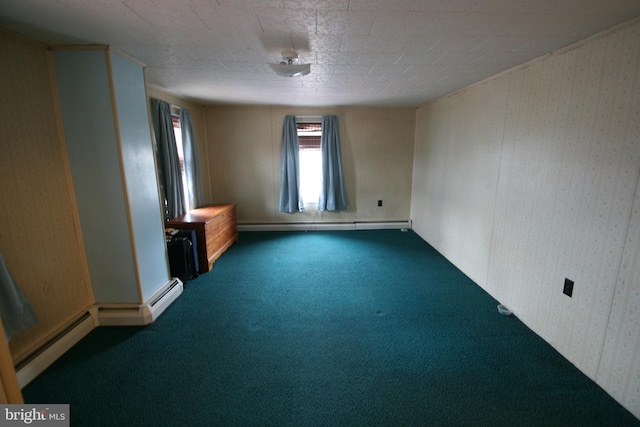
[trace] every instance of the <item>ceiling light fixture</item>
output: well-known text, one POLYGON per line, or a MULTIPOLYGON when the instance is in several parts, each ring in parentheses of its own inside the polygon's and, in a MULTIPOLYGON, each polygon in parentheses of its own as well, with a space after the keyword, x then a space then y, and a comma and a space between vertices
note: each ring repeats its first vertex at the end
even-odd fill
POLYGON ((278 75, 286 77, 294 77, 306 75, 310 73, 310 64, 299 63, 298 55, 296 51, 290 50, 285 50, 281 52, 283 60, 277 64, 269 64, 271 67, 278 75))

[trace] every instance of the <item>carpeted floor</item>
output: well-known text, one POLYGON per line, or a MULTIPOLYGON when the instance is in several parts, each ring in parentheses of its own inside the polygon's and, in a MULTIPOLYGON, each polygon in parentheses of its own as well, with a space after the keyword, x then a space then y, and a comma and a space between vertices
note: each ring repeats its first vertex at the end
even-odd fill
POLYGON ((71 403, 72 426, 387 426, 640 426, 640 422, 513 316, 498 315, 495 301, 411 231, 388 230, 376 231, 241 233, 240 240, 217 261, 213 270, 188 283, 182 296, 153 324, 146 327, 103 327, 95 330, 22 391, 28 403, 71 403))

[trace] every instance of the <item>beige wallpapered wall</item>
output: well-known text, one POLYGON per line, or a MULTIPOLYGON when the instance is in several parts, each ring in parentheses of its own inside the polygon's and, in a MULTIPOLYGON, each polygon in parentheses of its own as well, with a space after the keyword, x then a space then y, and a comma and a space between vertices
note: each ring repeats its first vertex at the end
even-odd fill
POLYGON ((415 115, 415 108, 376 108, 360 107, 314 108, 267 106, 207 106, 206 121, 209 149, 213 202, 238 204, 238 223, 337 222, 409 220, 415 115), (350 210, 338 212, 317 212, 314 204, 308 204, 303 213, 287 214, 278 212, 280 180, 280 150, 283 120, 287 114, 302 116, 337 115, 339 124, 342 158, 346 189, 350 204, 350 210), (382 208, 377 206, 378 199, 383 201, 382 208))
POLYGON ((635 22, 562 52, 557 52, 523 67, 419 108, 417 119, 412 208, 414 229, 493 296, 514 311, 517 316, 640 418, 640 193, 637 186, 640 169, 640 23, 635 22), (562 293, 565 277, 576 282, 572 299, 562 293))
POLYGON ((3 154, 0 158, 0 199, 4 201, 0 206, 0 249, 14 278, 33 305, 40 319, 39 323, 27 331, 13 338, 10 343, 13 359, 19 359, 32 348, 41 344, 48 336, 86 310, 93 301, 80 233, 75 202, 64 148, 58 135, 59 130, 45 47, 5 32, 0 32, 0 113, 4 119, 0 123, 0 145, 3 154))

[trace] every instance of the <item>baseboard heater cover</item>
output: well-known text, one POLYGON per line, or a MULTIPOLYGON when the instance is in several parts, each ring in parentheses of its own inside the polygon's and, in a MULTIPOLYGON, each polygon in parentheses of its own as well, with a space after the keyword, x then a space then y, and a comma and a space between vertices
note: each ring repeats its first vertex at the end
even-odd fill
POLYGON ((370 222, 361 222, 325 223, 313 222, 291 223, 246 223, 237 225, 238 231, 321 231, 325 230, 329 231, 352 230, 399 229, 411 229, 411 220, 406 221, 370 222))
POLYGON ((355 230, 371 230, 392 229, 407 230, 412 228, 412 223, 410 219, 406 221, 400 221, 378 222, 355 222, 355 230))
POLYGON ((16 366, 16 374, 19 386, 23 388, 39 375, 47 368, 67 351, 93 330, 97 326, 95 316, 90 309, 77 320, 54 336, 27 358, 16 366))
POLYGON ((178 278, 173 278, 159 289, 148 301, 141 305, 133 304, 98 304, 97 309, 98 326, 143 326, 153 322, 165 311, 167 307, 181 295, 183 291, 183 284, 178 278))
POLYGON ((41 346, 16 366, 16 374, 19 386, 23 388, 27 385, 60 357, 94 329, 98 326, 141 326, 151 323, 157 319, 166 309, 183 291, 183 283, 178 279, 172 279, 160 288, 144 305, 96 305, 92 307, 75 321, 48 340, 41 346))

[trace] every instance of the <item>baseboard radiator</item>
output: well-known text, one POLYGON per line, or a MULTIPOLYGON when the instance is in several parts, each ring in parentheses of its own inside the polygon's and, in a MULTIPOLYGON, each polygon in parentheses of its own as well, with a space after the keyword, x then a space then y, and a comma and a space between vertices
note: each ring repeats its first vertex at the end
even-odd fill
POLYGON ((138 305, 132 304, 97 304, 93 306, 76 320, 66 327, 57 332, 36 350, 16 365, 16 373, 19 386, 23 388, 39 375, 48 367, 95 328, 99 326, 142 326, 154 322, 170 304, 178 298, 183 291, 183 285, 180 280, 174 278, 161 287, 146 303, 138 305))
POLYGON ((40 374, 56 360, 83 338, 97 326, 95 316, 90 309, 78 319, 65 328, 59 331, 25 359, 16 366, 16 372, 18 383, 21 388, 25 386, 40 374))
POLYGON ((178 279, 174 278, 168 282, 162 287, 145 303, 140 305, 136 304, 97 304, 97 317, 99 326, 143 326, 151 323, 174 301, 178 298, 183 291, 183 283, 178 279))
POLYGON ((393 221, 371 222, 311 222, 289 223, 240 223, 237 225, 238 231, 316 231, 363 230, 396 229, 412 229, 411 219, 406 221, 393 221))

